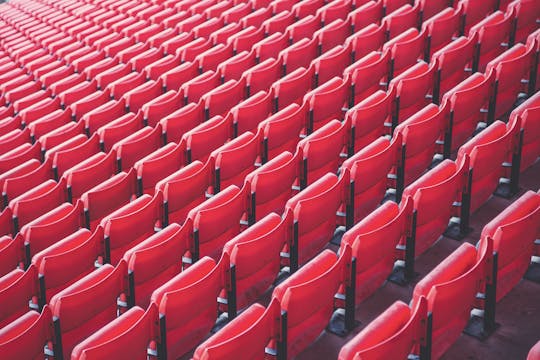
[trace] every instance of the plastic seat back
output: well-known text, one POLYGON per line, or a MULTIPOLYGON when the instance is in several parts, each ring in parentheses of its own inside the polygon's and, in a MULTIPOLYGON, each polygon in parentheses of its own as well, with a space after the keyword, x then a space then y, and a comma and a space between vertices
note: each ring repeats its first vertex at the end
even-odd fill
POLYGON ((106 264, 55 295, 50 302, 51 311, 54 317, 55 338, 62 343, 57 350, 62 351, 63 357, 68 357, 77 344, 113 320, 118 316, 118 302, 122 303, 123 296, 126 292, 126 278, 127 271, 125 262, 121 261, 116 267, 106 264))
POLYGON ((202 256, 209 256, 216 259, 220 256, 222 248, 227 241, 241 232, 242 228, 241 221, 244 217, 247 210, 247 194, 244 188, 240 189, 233 184, 213 197, 191 210, 188 214, 188 218, 193 221, 193 232, 192 256, 194 260, 202 256))
POLYGON ((287 215, 284 219, 272 212, 239 235, 228 241, 224 247, 223 252, 229 255, 231 264, 235 266, 236 284, 236 304, 239 310, 251 304, 259 298, 270 288, 280 271, 280 253, 290 236, 291 217, 287 215))
POLYGON ((352 249, 352 255, 360 262, 356 269, 356 283, 357 287, 356 298, 356 303, 360 303, 375 292, 386 280, 394 268, 396 246, 409 234, 410 230, 413 208, 412 198, 404 198, 403 202, 399 205, 389 201, 385 203, 365 217, 353 227, 344 234, 340 249, 344 251, 346 244, 350 245, 352 249))
POLYGON ((534 120, 540 116, 540 96, 538 93, 532 96, 513 111, 510 116, 510 124, 516 121, 520 121, 522 130, 524 128, 521 162, 521 172, 533 165, 539 155, 540 143, 540 122, 534 120))
POLYGON ((412 306, 416 306, 424 296, 427 298, 428 310, 433 313, 432 356, 439 357, 459 338, 470 317, 470 312, 474 305, 477 292, 481 289, 480 285, 485 282, 487 266, 491 256, 492 246, 491 242, 482 242, 478 252, 472 244, 464 243, 437 266, 416 285, 413 294, 412 306))
POLYGON ((405 154, 405 185, 409 184, 416 179, 430 167, 433 161, 433 157, 437 154, 437 141, 443 138, 446 125, 448 107, 440 108, 433 104, 429 104, 396 127, 395 132, 400 132, 403 136, 403 143, 406 147, 405 154))
POLYGON ((283 152, 258 169, 252 172, 245 177, 245 181, 250 190, 250 213, 251 221, 258 221, 267 215, 272 212, 282 213, 287 200, 295 193, 294 186, 298 183, 299 169, 300 171, 299 153, 292 154, 289 152, 283 152))
POLYGON ((301 175, 302 183, 308 185, 320 178, 328 172, 337 173, 338 169, 342 162, 342 157, 346 157, 346 150, 348 142, 348 134, 350 126, 348 122, 341 122, 337 120, 333 120, 299 142, 298 147, 302 154, 304 163, 303 168, 303 172, 301 175))
POLYGON ((22 357, 29 359, 38 359, 43 356, 44 347, 46 343, 52 339, 52 318, 50 308, 45 306, 41 313, 34 311, 30 311, 20 317, 16 320, 5 327, 0 332, 0 351, 6 356, 12 358, 22 357))
POLYGON ((346 263, 350 261, 350 249, 336 259, 336 254, 329 250, 325 250, 294 274, 274 289, 272 296, 280 302, 282 311, 287 311, 287 352, 288 356, 294 357, 315 340, 326 326, 334 310, 334 297, 340 286, 345 280, 346 263))
POLYGON ((353 104, 357 104, 361 101, 367 98, 377 91, 382 89, 383 87, 381 83, 389 78, 390 54, 387 50, 382 53, 374 51, 361 58, 344 70, 344 76, 349 77, 351 84, 351 96, 353 104))
POLYGON ((203 163, 199 161, 195 161, 156 183, 156 190, 163 191, 164 201, 164 225, 170 224, 174 222, 181 224, 184 222, 189 211, 193 208, 206 200, 206 193, 212 182, 212 164, 209 162, 203 163))
POLYGON ((218 304, 216 300, 223 286, 223 267, 221 263, 217 264, 214 260, 208 257, 204 257, 184 271, 153 292, 151 301, 159 306, 161 328, 165 330, 161 334, 162 345, 166 352, 166 357, 177 358, 189 351, 202 341, 215 324, 218 304))
POLYGON ((92 233, 86 229, 80 229, 71 234, 60 239, 59 241, 33 256, 32 263, 38 268, 40 279, 40 300, 42 304, 49 302, 51 298, 59 292, 77 281, 93 271, 103 263, 102 255, 103 253, 101 242, 103 239, 103 229, 99 227, 92 233))
POLYGON ((348 174, 346 173, 339 178, 335 175, 331 174, 327 174, 318 180, 301 192, 290 199, 286 205, 286 212, 288 208, 293 211, 297 238, 293 240, 298 244, 298 263, 303 264, 320 252, 329 241, 331 240, 338 222, 337 212, 344 202, 346 190, 345 187, 348 181, 348 174))
POLYGON ((476 211, 482 204, 488 200, 499 184, 499 179, 506 173, 502 163, 510 161, 519 137, 520 123, 516 122, 507 126, 500 121, 496 121, 484 131, 461 147, 458 153, 457 161, 462 161, 467 154, 470 158, 470 166, 473 170, 471 196, 471 212, 476 211))
POLYGON ((215 193, 231 185, 241 186, 246 175, 257 168, 257 164, 260 164, 261 160, 262 131, 260 130, 255 134, 247 132, 232 140, 228 143, 217 149, 209 156, 214 163, 214 175, 215 179, 214 188, 215 193))
POLYGON ((136 195, 136 174, 134 170, 130 170, 128 173, 122 172, 112 177, 84 193, 80 198, 83 202, 87 227, 92 230, 98 225, 102 218, 130 201, 136 195))
POLYGON ((247 309, 241 314, 230 322, 217 333, 197 347, 193 356, 194 359, 234 359, 240 352, 249 358, 263 358, 265 355, 265 348, 271 340, 273 336, 273 322, 280 310, 278 301, 272 301, 266 309, 261 304, 254 304, 247 309))
POLYGON ((394 357, 405 358, 417 352, 416 348, 421 345, 425 332, 424 322, 426 321, 427 309, 427 301, 423 296, 414 308, 411 308, 406 304, 401 301, 396 301, 357 335, 343 346, 339 354, 339 359, 348 360, 359 359, 364 358, 369 359, 394 357))
POLYGON ((149 303, 152 292, 182 271, 182 255, 188 251, 189 241, 189 232, 192 231, 190 224, 180 225, 173 223, 162 230, 149 237, 137 245, 126 251, 123 257, 128 264, 129 292, 130 302, 139 306, 147 307, 149 303))
POLYGON ((343 163, 342 169, 348 169, 350 173, 351 186, 353 191, 353 197, 350 201, 354 215, 354 223, 356 223, 377 208, 385 196, 388 184, 388 176, 399 163, 401 156, 401 135, 397 134, 392 141, 382 137, 379 138, 358 152, 343 163))
POLYGON ((481 238, 491 237, 493 240, 494 251, 498 252, 497 289, 497 300, 502 299, 521 279, 527 270, 532 256, 534 255, 535 230, 540 222, 540 195, 532 191, 528 191, 522 196, 500 213, 483 228, 481 238))
POLYGON ((466 187, 468 176, 468 161, 459 162, 455 163, 447 159, 425 174, 406 188, 402 196, 411 196, 414 201, 414 207, 417 212, 416 235, 416 246, 415 255, 418 256, 428 249, 443 233, 447 228, 449 220, 454 214, 453 202, 460 201, 462 193, 466 187))
POLYGON ((308 133, 314 130, 317 130, 329 123, 333 119, 341 120, 344 119, 344 109, 347 109, 349 101, 349 94, 350 84, 349 79, 343 80, 338 77, 334 77, 333 79, 316 88, 304 96, 304 101, 309 103, 310 112, 309 119, 308 133))
POLYGON ((160 227, 162 216, 162 207, 163 199, 160 191, 153 198, 148 195, 143 195, 130 203, 125 205, 112 213, 102 220, 101 224, 104 228, 105 256, 105 261, 115 264, 120 260, 125 252, 145 239, 155 233, 156 224, 160 227))
POLYGON ((477 127, 478 123, 485 120, 485 109, 487 109, 489 100, 493 93, 493 87, 495 76, 494 72, 489 75, 484 75, 480 73, 475 73, 445 94, 443 98, 443 103, 448 101, 450 109, 450 115, 452 123, 452 150, 459 148, 468 138, 472 136, 477 127))
POLYGON ((1 278, 0 285, 0 299, 3 305, 0 312, 0 328, 4 328, 8 324, 26 313, 29 309, 38 310, 38 297, 39 291, 38 286, 37 269, 32 265, 25 271, 19 269, 15 269, 1 278))
POLYGON ((392 109, 395 97, 395 91, 393 87, 387 92, 380 90, 376 92, 347 111, 346 118, 350 119, 351 127, 351 141, 355 153, 367 146, 377 139, 382 135, 387 133, 386 127, 391 126, 392 114, 392 109))
POLYGON ((224 118, 220 116, 214 117, 183 134, 181 141, 186 143, 187 161, 190 162, 196 160, 203 162, 206 162, 212 151, 223 145, 232 138, 232 116, 228 113, 224 118))

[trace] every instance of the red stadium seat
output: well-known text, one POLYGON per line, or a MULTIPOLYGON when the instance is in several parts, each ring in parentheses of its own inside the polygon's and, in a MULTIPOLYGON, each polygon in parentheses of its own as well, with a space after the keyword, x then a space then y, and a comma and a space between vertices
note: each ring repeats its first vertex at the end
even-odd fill
POLYGON ((108 123, 111 118, 116 118, 122 116, 125 112, 125 99, 120 99, 119 101, 111 100, 83 114, 81 119, 85 125, 85 131, 90 134, 94 133, 98 128, 108 123))
POLYGON ((335 77, 342 77, 344 71, 351 63, 352 56, 351 44, 348 44, 344 47, 339 45, 325 52, 320 56, 312 61, 312 64, 315 68, 315 81, 317 85, 326 83, 326 82, 335 77))
POLYGON ((228 141, 232 138, 232 116, 229 114, 224 118, 220 116, 216 116, 205 122, 195 127, 183 134, 181 142, 185 142, 186 146, 187 160, 189 162, 196 160, 203 162, 206 162, 211 152, 228 141))
POLYGON ((226 45, 221 44, 217 44, 217 45, 201 53, 195 57, 194 62, 198 63, 199 72, 202 73, 211 70, 215 71, 220 63, 221 63, 229 58, 233 55, 233 48, 232 44, 226 45))
POLYGON ((134 200, 111 213, 101 220, 101 224, 104 228, 105 262, 117 264, 127 250, 141 242, 148 237, 154 234, 156 226, 160 227, 162 216, 162 206, 163 200, 162 195, 159 191, 153 198, 148 195, 143 195, 134 200))
POLYGON ((156 185, 156 191, 159 190, 163 192, 164 200, 164 225, 170 224, 174 222, 182 224, 186 218, 189 211, 206 200, 206 192, 211 185, 212 181, 212 170, 210 162, 202 163, 197 160, 159 181, 156 185))
POLYGON ((395 91, 393 88, 386 92, 380 90, 374 93, 348 110, 346 114, 346 118, 350 118, 351 128, 351 140, 352 148, 355 153, 367 146, 384 134, 388 132, 385 128, 391 126, 392 116, 392 110, 395 97, 395 91))
POLYGON ((94 155, 100 152, 99 142, 99 138, 96 134, 79 145, 74 146, 68 149, 62 149, 54 148, 45 155, 47 156, 50 152, 54 152, 50 156, 53 160, 52 165, 55 175, 58 179, 63 175, 65 171, 94 155), (54 151, 54 149, 58 149, 58 151, 54 151))
POLYGON ((140 130, 144 128, 144 121, 142 113, 138 111, 137 115, 130 112, 111 121, 97 129, 96 132, 99 136, 100 145, 104 151, 110 152, 116 143, 121 141, 140 130))
POLYGON ((472 68, 474 57, 477 34, 473 34, 471 38, 461 37, 445 46, 445 47, 433 54, 432 58, 438 60, 439 66, 438 72, 439 90, 435 99, 440 98, 448 91, 468 77, 468 71, 472 68))
POLYGON ((363 4, 352 11, 348 13, 347 19, 350 23, 352 27, 353 33, 357 33, 367 26, 371 24, 379 24, 382 19, 384 15, 384 3, 380 1, 368 1, 363 4))
POLYGON ((158 317, 158 311, 156 305, 152 305, 146 311, 137 306, 130 309, 122 316, 115 319, 103 327, 75 346, 70 357, 76 359, 88 359, 105 355, 108 356, 126 356, 133 358, 144 357, 152 347, 150 344, 158 338, 156 320, 158 317))
POLYGON ((348 77, 344 80, 338 77, 337 76, 304 95, 304 102, 309 104, 309 119, 307 132, 310 133, 315 130, 319 129, 329 122, 334 119, 340 120, 344 119, 344 109, 348 108, 350 89, 351 85, 348 77))
POLYGON ((472 136, 479 123, 485 121, 485 113, 489 105, 489 101, 492 95, 493 85, 495 77, 495 73, 490 73, 489 76, 479 73, 475 73, 446 93, 443 98, 442 103, 447 103, 450 109, 450 115, 452 130, 451 146, 452 150, 459 148, 466 140, 472 136))
POLYGON ((492 71, 496 72, 495 82, 496 82, 495 102, 494 119, 500 119, 511 111, 519 96, 522 91, 523 86, 522 82, 528 82, 530 78, 531 69, 534 65, 534 57, 533 47, 527 48, 522 44, 518 44, 491 61, 486 66, 486 73, 492 71))
POLYGON ((319 55, 318 50, 318 43, 316 38, 302 38, 302 39, 294 43, 285 49, 281 50, 278 57, 282 59, 285 74, 291 74, 300 68, 308 68, 312 60, 316 58, 319 55))
POLYGON ((287 316, 286 325, 287 336, 285 340, 286 352, 287 356, 292 358, 296 356, 317 338, 326 326, 334 311, 334 297, 341 285, 347 282, 346 268, 351 256, 350 248, 337 258, 335 253, 329 250, 325 250, 294 274, 275 288, 273 292, 273 297, 280 301, 282 315, 285 310, 287 316), (311 301, 307 302, 308 297, 311 301))
POLYGON ((435 72, 437 68, 437 62, 436 60, 430 65, 424 62, 420 62, 406 70, 390 82, 390 88, 396 87, 395 111, 393 123, 394 126, 415 114, 431 102, 435 80, 435 72))
MULTIPOLYGON (((454 202, 461 202, 465 190, 467 185, 468 175, 468 162, 465 158, 461 163, 455 163, 447 159, 425 174, 410 185, 406 187, 403 193, 404 197, 411 196, 414 202, 414 209, 417 213, 416 232, 415 257, 423 253, 433 244, 437 241, 447 228, 451 217, 455 215, 455 211, 453 206, 454 202)), ((460 213, 463 217, 463 206, 460 213)))
POLYGON ((474 304, 477 292, 482 291, 480 284, 485 283, 489 271, 488 266, 491 256, 492 245, 485 241, 478 250, 472 245, 467 243, 463 244, 437 266, 416 285, 413 293, 412 306, 416 307, 426 296, 428 305, 428 311, 433 314, 432 343, 431 356, 438 358, 457 340, 468 321, 474 304))
POLYGON ((103 252, 101 244, 103 237, 103 232, 100 226, 92 233, 86 229, 80 229, 67 236, 63 237, 59 234, 57 242, 46 249, 36 254, 32 258, 32 262, 38 270, 40 278, 40 304, 48 303, 53 296, 64 289, 90 273, 103 264, 103 252))
POLYGON ((413 28, 411 28, 385 43, 382 49, 390 51, 390 71, 389 78, 391 79, 400 74, 419 60, 425 58, 425 49, 427 36, 427 32, 425 30, 419 31, 413 28))
POLYGON ((489 237, 493 239, 493 246, 498 255, 497 286, 497 302, 511 291, 514 286, 516 286, 526 272, 534 252, 534 245, 536 238, 534 231, 530 231, 540 222, 540 195, 532 191, 528 191, 517 200, 501 212, 485 226, 482 230, 481 238, 489 237))
POLYGON ((190 226, 181 226, 173 223, 143 241, 125 252, 123 257, 126 261, 128 265, 129 291, 129 299, 132 304, 147 307, 149 303, 152 292, 159 287, 164 284, 182 271, 182 255, 188 251, 190 226))
POLYGON ((279 303, 273 300, 266 309, 261 305, 256 303, 251 306, 236 318, 230 322, 218 332, 198 346, 194 353, 193 358, 197 360, 204 359, 231 359, 236 357, 240 353, 249 358, 261 358, 265 356, 265 350, 274 335, 273 321, 279 313, 279 303))
MULTIPOLYGON (((286 31, 288 27, 294 24, 296 19, 294 14, 290 8, 281 10, 277 9, 277 7, 274 7, 273 12, 274 16, 270 15, 261 23, 261 27, 263 27, 266 34, 271 34, 279 32, 285 34, 289 40, 291 35, 286 31)), ((290 0, 283 0, 282 4, 286 2, 292 3, 290 0)), ((259 23, 255 24, 251 22, 251 25, 259 26, 259 23)), ((277 1, 273 4, 279 4, 279 1, 277 1)))
POLYGON ((186 104, 190 102, 199 102, 202 96, 209 92, 215 88, 221 85, 219 73, 211 71, 208 71, 188 81, 184 82, 180 89, 184 94, 186 104))
POLYGON ((128 169, 134 165, 136 161, 142 158, 160 147, 162 143, 162 132, 161 127, 159 124, 154 128, 148 127, 148 126, 128 136, 114 145, 112 149, 116 151, 119 164, 119 169, 128 169))
POLYGON ((269 58, 254 66, 244 72, 242 77, 246 79, 246 97, 247 97, 260 91, 267 91, 273 83, 281 78, 283 67, 280 59, 269 58))
POLYGON ((51 340, 53 335, 51 326, 52 320, 51 312, 48 306, 43 308, 41 314, 35 311, 29 311, 5 327, 0 332, 0 351, 8 357, 22 357, 30 359, 34 359, 43 356, 44 348, 44 344, 51 340))
POLYGON ((161 95, 162 95, 163 84, 161 78, 157 81, 151 80, 128 91, 124 93, 122 97, 125 98, 126 109, 131 112, 136 113, 141 109, 144 104, 153 99, 161 95))
POLYGON ((447 7, 449 3, 445 0, 435 0, 437 1, 429 0, 420 0, 419 2, 420 4, 422 19, 426 20, 445 10, 447 7))
POLYGON ((490 14, 496 10, 496 2, 493 0, 482 1, 474 0, 461 0, 458 2, 458 6, 462 6, 464 10, 464 33, 468 33, 471 27, 477 24, 484 19, 490 14))
POLYGON ((144 122, 150 126, 155 127, 160 121, 163 118, 184 106, 184 99, 181 93, 174 90, 171 90, 150 100, 142 105, 141 109, 144 115, 144 122))
POLYGON ((299 68, 283 77, 272 85, 272 90, 275 96, 274 103, 275 101, 276 112, 283 109, 293 103, 301 104, 304 94, 310 90, 311 90, 313 85, 314 71, 313 67, 309 67, 307 70, 303 68, 299 68))
POLYGON ((272 212, 283 213, 284 208, 287 200, 295 194, 294 186, 298 183, 299 169, 299 152, 294 155, 288 152, 284 152, 279 155, 245 177, 246 186, 250 189, 250 222, 252 223, 261 219, 272 212))
POLYGON ((63 238, 76 231, 84 225, 83 220, 83 207, 81 203, 77 202, 75 206, 68 203, 65 203, 43 214, 36 219, 27 224, 21 228, 20 233, 23 237, 25 242, 25 251, 29 261, 32 256, 54 244, 56 239, 63 238))
POLYGON ((272 114, 273 104, 273 96, 272 92, 259 91, 230 109, 230 112, 233 117, 233 130, 236 135, 244 133, 248 131, 255 132, 260 123, 272 114))
POLYGON ((216 264, 214 260, 208 257, 204 257, 184 271, 153 292, 151 302, 158 305, 160 316, 161 339, 162 355, 168 357, 177 358, 188 352, 203 340, 215 324, 217 304, 216 300, 225 284, 223 282, 223 275, 224 269, 221 263, 216 264))
POLYGON ((260 129, 256 134, 250 132, 246 132, 215 150, 210 154, 210 160, 214 165, 214 194, 221 190, 231 185, 242 186, 245 176, 252 171, 256 169, 261 162, 262 154, 262 137, 263 133, 260 129))
POLYGON ((3 328, 10 323, 26 313, 29 309, 38 310, 38 294, 37 271, 35 266, 31 265, 26 271, 20 269, 16 269, 7 274, 0 279, 0 299, 3 305, 0 314, 0 328, 3 328))
POLYGON ((374 51, 361 58, 345 69, 343 73, 346 77, 350 78, 352 89, 351 93, 352 103, 357 104, 379 90, 385 89, 383 82, 388 80, 389 78, 390 52, 386 51, 382 53, 374 51))
POLYGON ((429 168, 432 164, 434 156, 438 153, 438 148, 437 141, 443 138, 447 126, 448 112, 448 107, 441 108, 431 103, 413 115, 396 127, 395 132, 403 134, 403 143, 406 148, 405 153, 405 185, 410 184, 429 168))
POLYGON ((225 116, 225 115, 231 107, 235 106, 245 98, 245 90, 246 82, 244 78, 238 81, 234 80, 230 80, 223 84, 215 87, 201 96, 200 101, 204 103, 205 109, 205 119, 207 120, 216 116, 225 116))
POLYGON ((101 183, 83 194, 80 199, 83 201, 87 228, 94 230, 103 217, 131 201, 136 193, 136 172, 131 169, 128 173, 122 172, 101 183))
MULTIPOLYGON (((258 299, 270 288, 280 271, 280 253, 289 237, 290 222, 291 218, 287 216, 283 219, 275 213, 271 213, 260 220, 244 232, 227 242, 222 252, 229 255, 231 266, 235 267, 234 280, 236 284, 235 303, 238 309, 243 309, 258 299)), ((229 299, 229 306, 233 301, 229 299)))
POLYGON ((310 259, 320 252, 328 242, 332 239, 338 220, 337 212, 345 201, 346 186, 348 183, 348 173, 344 173, 340 178, 333 174, 327 174, 299 193, 287 201, 286 207, 286 211, 292 211, 294 215, 294 237, 292 242, 296 249, 290 249, 291 270, 295 271, 299 264, 304 264, 310 259))
POLYGON ((13 212, 13 219, 15 230, 19 230, 25 225, 36 219, 41 215, 53 209, 67 201, 67 192, 65 179, 57 183, 51 180, 49 180, 28 191, 22 195, 10 201, 9 206, 13 212))
POLYGON ((514 34, 513 39, 516 43, 518 42, 525 43, 528 35, 534 32, 538 28, 537 21, 540 9, 538 3, 532 0, 518 1, 514 1, 509 4, 507 8, 507 12, 515 11, 515 17, 512 31, 514 34))
POLYGON ((524 132, 523 137, 523 142, 521 158, 521 171, 523 171, 535 163, 536 159, 540 156, 539 146, 540 142, 540 122, 536 120, 540 111, 540 94, 538 92, 519 106, 511 113, 509 122, 512 124, 519 121, 524 132))
POLYGON ((240 233, 243 227, 241 223, 247 211, 247 192, 245 188, 239 189, 238 187, 231 185, 213 197, 190 210, 187 217, 193 224, 193 229, 192 244, 190 244, 191 261, 196 262, 201 256, 209 256, 215 259, 219 257, 225 243, 233 237, 240 233))
MULTIPOLYGON (((52 169, 52 161, 48 160, 32 170, 18 176, 10 177, 10 172, 5 172, 3 175, 7 177, 4 182, 2 193, 4 202, 3 207, 9 203, 12 200, 32 189, 35 188, 46 181, 55 178, 52 169)), ((14 168, 13 171, 29 163, 35 163, 36 159, 32 159, 14 168)))
POLYGON ((332 120, 298 143, 298 148, 302 155, 303 166, 303 172, 301 175, 301 186, 309 185, 320 178, 328 172, 336 173, 342 162, 342 158, 347 156, 346 153, 348 147, 348 143, 350 124, 347 122, 341 122, 337 120, 332 120))
POLYGON ((343 44, 349 35, 351 35, 351 27, 350 23, 341 19, 337 19, 330 23, 329 23, 313 34, 313 37, 317 37, 319 44, 319 52, 324 53, 331 49, 335 47, 343 44))
MULTIPOLYGON (((435 14, 423 22, 422 28, 426 30, 428 34, 427 41, 427 49, 426 51, 430 57, 436 52, 450 43, 460 34, 461 28, 461 22, 463 9, 460 5, 455 9, 449 7, 435 14)), ((424 0, 424 6, 430 3, 424 0)))
POLYGON ((254 44, 252 48, 256 55, 258 61, 262 61, 266 60, 270 58, 277 58, 280 51, 288 47, 289 43, 288 37, 283 33, 277 32, 270 35, 264 39, 254 44))
POLYGON ((409 5, 411 4, 406 4, 391 12, 386 12, 387 15, 381 20, 382 24, 386 29, 387 38, 391 39, 405 31, 410 28, 418 28, 420 17, 420 3, 418 2, 413 6, 409 5))
POLYGON ((362 358, 384 358, 393 357, 406 358, 411 354, 416 354, 420 351, 419 347, 425 346, 425 337, 426 329, 425 325, 427 312, 427 302, 424 297, 420 297, 414 307, 410 307, 401 301, 396 301, 357 335, 343 346, 339 354, 339 360, 350 360, 362 358))
POLYGON ((233 46, 234 55, 243 51, 251 51, 254 44, 261 40, 265 38, 264 28, 262 26, 260 27, 251 26, 235 33, 228 37, 227 43, 234 45, 233 46))
POLYGON ((391 141, 383 137, 379 138, 360 150, 356 154, 343 162, 342 169, 350 170, 350 185, 351 197, 347 211, 347 215, 356 223, 362 219, 378 207, 387 192, 388 180, 388 175, 400 166, 401 158, 401 134, 397 134, 391 141))
POLYGON ((138 190, 140 194, 154 194, 154 188, 157 182, 169 175, 180 169, 186 162, 184 158, 186 152, 181 147, 174 143, 169 143, 166 145, 151 153, 135 163, 133 167, 137 170, 137 176, 139 188, 138 190))
POLYGON ((198 68, 196 63, 188 61, 167 71, 160 76, 163 80, 164 87, 168 90, 173 90, 178 91, 183 84, 187 81, 190 80, 198 75, 198 68))
POLYGON ((240 80, 244 72, 257 64, 256 60, 256 56, 254 52, 243 51, 231 57, 220 64, 217 69, 217 73, 219 74, 221 81, 236 80, 240 80))
POLYGON ((80 342, 116 318, 118 310, 118 304, 124 302, 127 285, 126 276, 126 263, 122 260, 116 267, 106 264, 55 295, 50 302, 51 311, 54 317, 55 345, 58 350, 62 352, 64 358, 69 357, 74 347, 80 342), (84 307, 89 311, 80 311, 84 307))
POLYGON ((399 242, 407 235, 410 230, 413 207, 412 200, 408 197, 399 205, 390 201, 385 203, 369 214, 344 234, 341 244, 341 252, 348 244, 352 249, 352 255, 359 261, 356 270, 356 303, 360 303, 374 293, 386 280, 394 268, 395 256, 395 249, 399 242))
POLYGON ((496 121, 482 132, 469 141, 460 148, 458 152, 458 156, 456 161, 463 161, 466 155, 470 157, 470 166, 473 171, 472 179, 471 198, 471 212, 476 211, 482 204, 488 200, 496 189, 499 183, 499 179, 507 173, 501 164, 511 161, 512 155, 517 147, 520 127, 519 121, 506 125, 500 121, 496 121))
POLYGON ((508 46, 511 30, 513 18, 514 17, 513 13, 505 14, 500 11, 497 11, 483 20, 474 25, 469 32, 469 38, 473 33, 478 33, 476 68, 474 65, 472 70, 485 71, 487 63, 505 51, 508 46))
POLYGON ((164 117, 159 121, 163 130, 163 134, 168 142, 180 142, 184 133, 201 124, 204 120, 204 105, 200 102, 196 104, 192 103, 185 106, 179 108, 179 109, 164 117))

